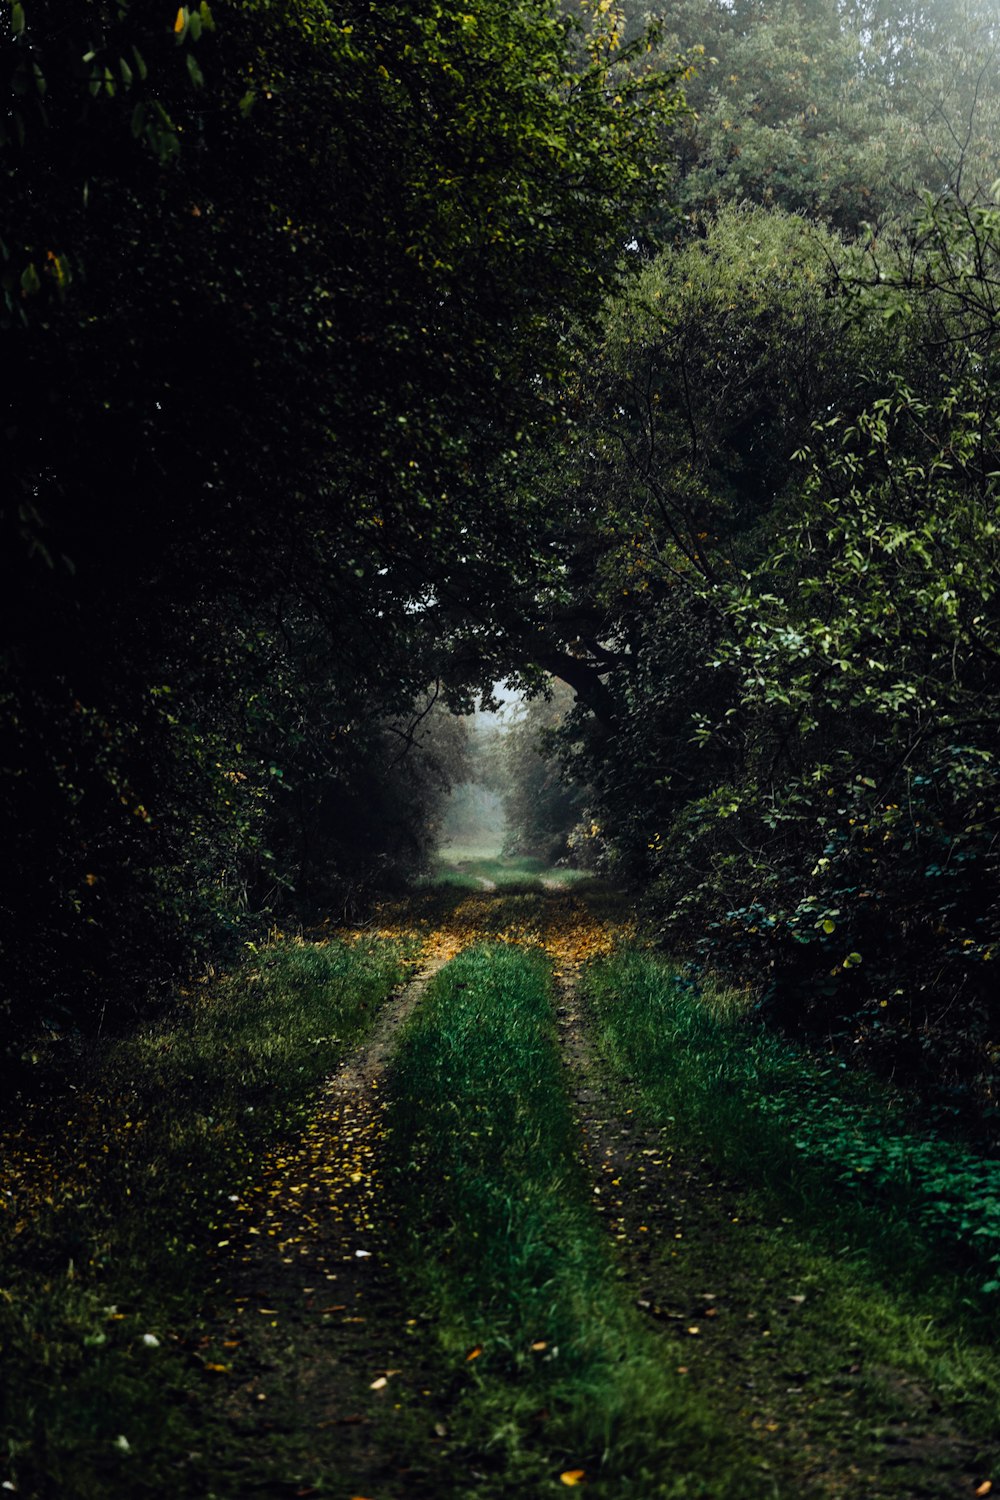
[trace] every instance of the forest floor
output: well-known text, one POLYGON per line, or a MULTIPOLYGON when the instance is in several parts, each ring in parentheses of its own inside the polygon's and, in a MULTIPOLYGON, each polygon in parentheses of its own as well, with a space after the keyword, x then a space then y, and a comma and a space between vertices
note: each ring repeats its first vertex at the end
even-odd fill
MULTIPOLYGON (((340 1058, 260 1141, 205 1230, 185 1244, 185 1275, 170 1292, 142 1284, 143 1249, 61 1261, 74 1234, 82 1247, 111 1137, 142 1130, 143 1097, 93 1089, 87 1107, 18 1119, 4 1138, 3 1187, 7 1209, 0 1301, 5 1377, 6 1493, 36 1496, 328 1496, 343 1500, 553 1494, 578 1486, 600 1497, 943 1497, 1000 1493, 1000 1364, 982 1315, 968 1319, 964 1290, 946 1277, 922 1293, 817 1215, 802 1219, 765 1189, 724 1169, 706 1141, 658 1109, 615 1060, 587 972, 637 941, 628 913, 600 887, 558 888, 558 874, 475 868, 382 913, 365 933, 320 932, 309 943, 392 951, 413 977, 384 981, 346 1049, 347 1022, 338 1022, 340 1058), (66 1160, 67 1123, 82 1141, 79 1170, 66 1160)), ((151 1195, 124 1206, 161 1237, 172 1210, 151 1195)), ((133 1162, 128 1197, 143 1198, 145 1178, 133 1162)), ((156 1056, 180 1048, 159 1035, 156 1056)))

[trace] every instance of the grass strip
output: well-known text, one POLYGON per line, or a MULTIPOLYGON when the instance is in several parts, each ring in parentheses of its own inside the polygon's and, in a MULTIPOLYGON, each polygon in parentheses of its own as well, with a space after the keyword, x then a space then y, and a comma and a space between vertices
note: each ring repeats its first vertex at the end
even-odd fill
POLYGON ((694 1148, 770 1203, 775 1223, 785 1214, 800 1253, 824 1288, 831 1323, 823 1337, 863 1340, 872 1358, 892 1362, 904 1354, 914 1371, 974 1410, 982 1437, 1000 1437, 1000 1362, 990 1346, 995 1331, 996 1301, 993 1272, 1000 1228, 1000 1174, 997 1164, 932 1135, 906 1129, 904 1102, 869 1079, 825 1065, 745 1018, 737 998, 727 992, 698 991, 655 955, 627 950, 591 964, 583 981, 601 1047, 638 1117, 694 1148))
POLYGON ((284 941, 254 954, 234 975, 202 985, 182 999, 176 1013, 89 1057, 64 1100, 29 1109, 3 1139, 0 1233, 0 1436, 7 1459, 4 1481, 22 1495, 179 1495, 178 1452, 204 1451, 206 1471, 185 1470, 200 1495, 214 1489, 231 1434, 212 1428, 211 1402, 205 1403, 205 1363, 221 1356, 198 1348, 198 1312, 225 1267, 210 1256, 225 1212, 270 1142, 306 1122, 317 1085, 370 1026, 381 1004, 406 974, 404 945, 374 941, 351 944, 284 941))
POLYGON ((599 1496, 684 1497, 755 1493, 752 1482, 727 1470, 726 1447, 702 1400, 676 1374, 676 1351, 642 1325, 620 1282, 592 1206, 555 1037, 548 964, 540 955, 496 943, 468 950, 441 972, 404 1036, 392 1071, 388 1191, 410 1238, 405 1271, 413 1295, 435 1323, 442 1370, 452 1383, 449 1434, 435 1493, 553 1495, 582 1476, 599 1496))
MULTIPOLYGON (((741 1016, 730 995, 698 991, 661 960, 632 950, 594 968, 587 983, 602 1020, 604 1041, 611 1058, 647 1091, 652 1086, 659 1108, 711 1140, 715 1154, 752 1180, 777 1192, 802 1196, 805 1205, 851 1223, 860 1239, 883 1243, 889 1219, 894 1238, 906 1230, 937 1259, 939 1270, 966 1273, 971 1283, 962 1294, 980 1293, 986 1312, 995 1315, 996 1293, 1000 1291, 1000 1163, 946 1140, 931 1130, 906 1128, 903 1097, 838 1063, 826 1064, 741 1016)), ((898 1239, 891 1256, 898 1261, 898 1239)))
POLYGON ((540 857, 485 855, 472 851, 453 849, 438 859, 430 875, 426 877, 423 884, 469 890, 497 889, 525 893, 547 889, 589 889, 598 884, 589 872, 565 868, 555 868, 540 857))

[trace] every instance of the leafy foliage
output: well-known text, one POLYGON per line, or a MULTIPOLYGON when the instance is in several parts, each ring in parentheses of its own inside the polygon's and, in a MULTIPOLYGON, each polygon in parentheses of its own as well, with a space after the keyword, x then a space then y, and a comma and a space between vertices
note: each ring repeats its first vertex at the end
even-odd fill
POLYGON ((994 537, 996 444, 991 311, 965 302, 958 286, 934 266, 994 258, 995 211, 977 208, 963 217, 934 210, 924 226, 919 264, 928 288, 907 313, 899 270, 873 297, 875 308, 906 321, 917 345, 910 372, 853 421, 833 416, 818 427, 803 488, 761 566, 725 594, 730 634, 716 656, 737 686, 725 718, 703 719, 700 737, 741 740, 740 768, 732 782, 690 807, 664 854, 665 871, 680 853, 697 876, 684 885, 666 872, 662 890, 684 921, 694 918, 746 976, 768 964, 778 999, 787 1013, 805 983, 820 1015, 847 1013, 863 997, 877 1048, 919 1067, 921 1051, 953 1050, 956 1070, 982 1069, 993 1022, 996 870, 994 537), (939 1012, 958 1002, 963 1024, 947 1041, 939 1029, 939 1012))
POLYGON ((849 0, 822 0, 807 5, 790 0, 764 5, 755 0, 688 0, 669 9, 672 40, 681 51, 699 45, 703 54, 687 92, 690 111, 677 121, 672 134, 674 167, 663 219, 679 211, 694 219, 745 201, 807 216, 853 236, 867 223, 881 232, 889 220, 912 213, 921 190, 988 188, 1000 170, 997 154, 996 19, 994 7, 978 0, 956 5, 854 4, 849 0))
POLYGON ((5 1015, 93 1025, 142 988, 151 967, 162 984, 200 962, 243 915, 294 886, 299 901, 357 902, 397 865, 395 824, 418 867, 436 817, 433 769, 399 756, 435 682, 442 699, 464 708, 489 671, 462 639, 484 634, 482 620, 442 621, 446 600, 476 597, 482 610, 536 566, 523 515, 484 490, 481 472, 550 420, 574 341, 571 320, 591 316, 617 277, 623 231, 636 205, 653 190, 657 126, 677 105, 673 73, 625 74, 627 51, 599 8, 585 27, 568 26, 544 0, 511 9, 495 2, 354 7, 335 17, 320 3, 182 6, 175 12, 43 0, 14 7, 0 47, 17 102, 0 139, 6 354, 13 400, 2 431, 7 492, 1 516, 5 733, 1 798, 11 854, 3 920, 5 1015))

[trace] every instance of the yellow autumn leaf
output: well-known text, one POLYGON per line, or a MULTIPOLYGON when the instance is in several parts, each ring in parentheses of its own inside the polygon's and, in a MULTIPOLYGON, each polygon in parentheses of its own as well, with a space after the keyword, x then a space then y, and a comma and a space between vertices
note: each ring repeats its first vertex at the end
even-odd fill
POLYGON ((575 1469, 562 1472, 560 1475, 560 1479, 563 1484, 569 1486, 574 1486, 582 1483, 585 1479, 585 1471, 581 1469, 575 1469))
POLYGON ((468 1352, 466 1356, 466 1362, 472 1361, 480 1356, 483 1353, 482 1346, 477 1345, 468 1352))
POLYGON ((186 19, 184 7, 180 7, 176 16, 173 29, 175 34, 180 34, 184 29, 186 19))

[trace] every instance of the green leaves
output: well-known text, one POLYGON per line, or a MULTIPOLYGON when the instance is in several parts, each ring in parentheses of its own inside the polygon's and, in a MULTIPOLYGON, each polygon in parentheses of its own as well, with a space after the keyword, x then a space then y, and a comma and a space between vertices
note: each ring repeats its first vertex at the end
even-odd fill
POLYGON ((33 983, 84 1015, 96 994, 142 994, 143 977, 193 965, 257 903, 366 900, 376 880, 423 857, 436 794, 433 754, 411 748, 428 680, 461 701, 521 648, 503 639, 503 600, 522 608, 552 561, 535 528, 541 504, 488 483, 493 463, 511 470, 559 416, 579 334, 620 274, 621 247, 650 192, 661 123, 678 107, 676 75, 617 77, 624 50, 605 37, 588 53, 545 0, 390 0, 337 20, 322 2, 88 7, 15 5, 7 49, 17 101, 0 143, 5 196, 3 310, 12 341, 14 405, 3 427, 11 500, 0 554, 12 649, 0 661, 22 731, 10 746, 0 785, 22 883, 7 945, 22 1017, 33 1014, 33 983), (64 977, 31 976, 31 951, 44 951, 64 977), (167 680, 173 689, 169 716, 147 691, 167 680))

